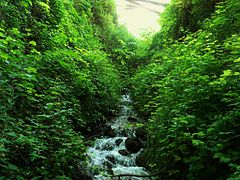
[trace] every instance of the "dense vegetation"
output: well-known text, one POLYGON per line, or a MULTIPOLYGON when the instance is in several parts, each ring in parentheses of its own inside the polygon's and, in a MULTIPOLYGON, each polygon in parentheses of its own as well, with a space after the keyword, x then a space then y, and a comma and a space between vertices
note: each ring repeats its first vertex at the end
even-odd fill
MULTIPOLYGON (((95 13, 94 7, 100 7, 96 1, 82 0, 64 0, 39 1, 23 0, 19 1, 7 0, 0 2, 1 19, 0 30, 0 111, 1 130, 0 161, 1 176, 7 179, 51 178, 72 178, 76 167, 79 161, 83 156, 85 149, 85 135, 89 134, 98 122, 104 122, 111 117, 118 108, 121 83, 119 79, 119 74, 109 59, 107 53, 103 50, 105 46, 97 36, 100 25, 94 19, 108 22, 102 17, 95 17, 102 12, 95 13)), ((112 1, 104 1, 107 6, 112 1)))
POLYGON ((135 101, 135 107, 143 118, 148 119, 147 127, 149 137, 148 142, 148 146, 144 153, 147 161, 147 166, 155 172, 162 171, 161 177, 168 179, 240 179, 240 126, 239 122, 240 116, 240 27, 240 1, 236 0, 216 1, 194 0, 173 0, 167 8, 161 19, 161 31, 154 36, 149 52, 149 64, 140 68, 132 79, 132 95, 135 101))
POLYGON ((144 153, 147 168, 153 172, 162 172, 159 176, 163 179, 239 179, 240 175, 240 73, 240 0, 173 0, 161 17, 161 30, 151 38, 147 37, 143 40, 135 39, 125 27, 117 25, 117 17, 113 0, 5 0, 0 2, 0 131, 1 138, 0 149, 0 179, 73 179, 79 161, 84 160, 84 154, 88 141, 87 136, 94 134, 97 124, 107 122, 118 110, 119 97, 123 88, 130 88, 136 111, 146 122, 145 126, 148 133, 148 141, 144 153))

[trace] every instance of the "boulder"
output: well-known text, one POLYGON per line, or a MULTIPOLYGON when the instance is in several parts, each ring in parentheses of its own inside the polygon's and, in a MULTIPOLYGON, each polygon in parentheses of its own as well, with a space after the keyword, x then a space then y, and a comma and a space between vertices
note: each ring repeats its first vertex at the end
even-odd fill
POLYGON ((123 149, 122 149, 117 152, 123 156, 128 156, 129 154, 127 150, 123 149))
POLYGON ((103 136, 104 135, 105 136, 111 137, 115 137, 116 135, 114 131, 111 127, 112 126, 108 126, 104 128, 103 136))
POLYGON ((116 132, 115 134, 114 130, 111 129, 108 133, 108 136, 113 138, 114 137, 116 136, 116 132))
POLYGON ((113 164, 117 163, 116 162, 115 157, 112 155, 108 155, 106 158, 107 160, 113 164))
MULTIPOLYGON (((103 165, 106 169, 110 170, 113 166, 113 164, 109 161, 104 161, 103 165)), ((99 173, 100 172, 96 173, 99 174, 99 173)), ((103 169, 102 168, 102 170, 103 170, 103 169)))
POLYGON ((132 153, 136 153, 140 151, 140 150, 143 146, 142 142, 137 138, 127 138, 125 142, 125 145, 128 152, 132 153))
POLYGON ((146 141, 147 139, 147 133, 145 129, 143 128, 138 128, 137 130, 136 128, 135 135, 135 136, 143 141, 146 141))
POLYGON ((114 173, 112 169, 108 169, 107 172, 109 175, 114 175, 114 173))
POLYGON ((115 143, 118 147, 123 141, 122 139, 117 139, 115 142, 115 143))

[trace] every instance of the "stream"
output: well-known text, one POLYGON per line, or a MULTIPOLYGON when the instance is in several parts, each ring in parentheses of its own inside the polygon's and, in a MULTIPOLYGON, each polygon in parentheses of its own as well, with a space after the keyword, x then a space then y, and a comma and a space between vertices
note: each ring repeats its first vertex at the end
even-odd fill
POLYGON ((87 165, 90 170, 91 177, 95 180, 110 180, 114 179, 129 180, 146 180, 150 178, 145 177, 123 176, 125 177, 112 176, 115 175, 125 174, 134 175, 148 175, 148 172, 142 167, 136 166, 136 158, 141 151, 142 147, 139 152, 129 152, 126 147, 126 142, 129 139, 137 139, 135 136, 135 130, 129 126, 130 122, 129 121, 129 117, 135 117, 135 114, 131 106, 132 102, 129 95, 123 95, 121 99, 121 110, 119 115, 114 121, 109 124, 114 132, 116 137, 103 137, 96 139, 94 145, 88 149, 86 153, 87 159, 87 165))

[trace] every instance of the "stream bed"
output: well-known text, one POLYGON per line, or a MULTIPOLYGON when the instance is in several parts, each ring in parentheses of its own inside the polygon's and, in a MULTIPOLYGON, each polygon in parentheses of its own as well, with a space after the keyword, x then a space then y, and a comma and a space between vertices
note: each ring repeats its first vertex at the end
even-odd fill
POLYGON ((88 149, 86 153, 87 159, 87 165, 91 175, 92 179, 97 180, 110 180, 114 179, 129 180, 146 180, 150 178, 146 177, 124 176, 120 177, 115 175, 125 174, 132 175, 148 175, 148 172, 142 167, 136 166, 136 159, 142 148, 140 145, 138 148, 138 144, 144 143, 136 137, 134 128, 129 127, 130 122, 128 121, 132 117, 136 117, 131 105, 132 102, 129 95, 123 95, 121 99, 121 111, 118 117, 111 123, 109 125, 114 132, 115 136, 113 137, 103 137, 96 139, 94 145, 88 149), (126 141, 130 142, 133 141, 132 144, 136 143, 136 146, 132 147, 126 147, 126 141), (135 139, 137 142, 134 142, 135 139))

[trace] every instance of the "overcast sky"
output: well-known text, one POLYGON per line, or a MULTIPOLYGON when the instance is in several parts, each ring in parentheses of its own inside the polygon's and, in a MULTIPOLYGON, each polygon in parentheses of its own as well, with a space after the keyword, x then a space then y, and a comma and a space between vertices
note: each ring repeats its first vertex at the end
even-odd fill
POLYGON ((159 30, 159 14, 164 11, 165 6, 171 1, 169 0, 115 0, 117 8, 118 20, 120 24, 125 24, 130 32, 136 36, 138 36, 143 32, 147 31, 151 31, 155 32, 159 30))

